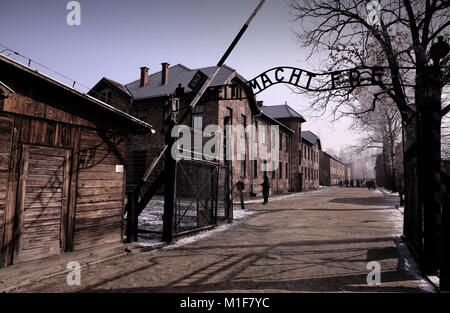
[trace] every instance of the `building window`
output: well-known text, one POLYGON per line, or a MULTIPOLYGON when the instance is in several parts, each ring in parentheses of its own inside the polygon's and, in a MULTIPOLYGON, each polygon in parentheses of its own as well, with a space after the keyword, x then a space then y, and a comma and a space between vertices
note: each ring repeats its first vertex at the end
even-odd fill
MULTIPOLYGON (((241 138, 244 138, 245 141, 245 130, 247 125, 246 115, 245 117, 245 115, 241 115, 241 120, 243 129, 242 130, 241 134, 241 138)), ((244 140, 244 144, 245 142, 244 140)))
POLYGON ((242 97, 242 88, 239 86, 234 85, 232 86, 231 87, 231 99, 241 99, 242 97))
POLYGON ((145 120, 147 117, 147 110, 141 110, 136 112, 136 117, 141 120, 145 120))
POLYGON ((101 101, 105 102, 106 103, 110 103, 111 101, 111 91, 106 91, 101 93, 101 101))
POLYGON ((282 145, 283 147, 282 142, 282 134, 280 131, 279 136, 279 150, 282 151, 282 145))
POLYGON ((241 161, 241 172, 240 176, 242 177, 246 177, 246 163, 245 154, 241 155, 242 160, 241 161))
POLYGON ((271 130, 270 128, 271 138, 271 150, 272 152, 275 147, 276 135, 275 137, 276 133, 276 132, 271 130))
POLYGON ((203 105, 198 105, 194 107, 192 113, 192 127, 197 130, 202 131, 203 129, 203 115, 204 109, 203 105))
POLYGON ((282 171, 283 173, 282 168, 283 170, 282 166, 283 166, 282 162, 279 162, 279 177, 281 180, 283 176, 282 175, 282 171))
POLYGON ((287 180, 288 176, 288 163, 285 163, 285 177, 287 180))
POLYGON ((285 139, 286 137, 286 142, 285 147, 287 153, 289 149, 288 141, 289 142, 288 136, 286 133, 285 139))
POLYGON ((256 178, 257 178, 258 172, 258 165, 257 160, 254 160, 253 163, 253 177, 256 178))
POLYGON ((276 173, 275 168, 275 161, 272 161, 272 179, 276 178, 275 177, 275 171, 276 173))
POLYGON ((300 149, 298 152, 299 162, 299 164, 301 164, 302 154, 300 149))
POLYGON ((267 129, 266 125, 262 126, 264 125, 261 125, 262 137, 262 143, 263 145, 267 145, 267 129))

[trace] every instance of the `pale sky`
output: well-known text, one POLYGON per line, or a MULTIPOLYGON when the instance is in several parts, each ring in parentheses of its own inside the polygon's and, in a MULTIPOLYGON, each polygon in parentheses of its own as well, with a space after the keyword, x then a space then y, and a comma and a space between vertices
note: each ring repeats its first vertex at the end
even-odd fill
MULTIPOLYGON (((139 67, 144 66, 150 67, 150 73, 160 71, 162 61, 175 65, 180 63, 190 68, 197 68, 215 65, 256 6, 260 0, 128 0, 80 0, 81 10, 81 26, 68 26, 65 19, 68 13, 66 0, 12 1, 0 0, 0 43, 91 88, 103 75, 125 84, 139 78, 139 67)), ((284 0, 267 0, 262 8, 226 62, 245 78, 250 79, 273 67, 280 66, 293 66, 317 72, 325 70, 321 66, 326 56, 315 56, 312 60, 306 61, 306 51, 298 46, 292 29, 300 26, 290 21, 289 8, 284 0)), ((331 148, 338 152, 344 146, 357 143, 357 135, 350 132, 348 119, 332 123, 332 119, 325 117, 315 118, 307 109, 311 104, 310 99, 292 93, 288 86, 278 85, 269 88, 258 95, 258 100, 263 100, 265 105, 277 105, 287 103, 306 118, 303 129, 312 131, 321 137, 324 149, 331 148)))

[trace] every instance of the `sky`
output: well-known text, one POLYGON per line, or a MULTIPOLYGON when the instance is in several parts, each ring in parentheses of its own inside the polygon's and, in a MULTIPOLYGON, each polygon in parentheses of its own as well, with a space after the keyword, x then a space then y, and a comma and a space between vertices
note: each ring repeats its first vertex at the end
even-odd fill
MULTIPOLYGON (((259 0, 115 0, 79 0, 81 7, 81 25, 69 26, 66 21, 68 0, 16 0, 12 1, 0 0, 0 44, 20 53, 90 88, 104 76, 122 83, 128 83, 139 78, 141 66, 148 66, 151 73, 160 71, 162 61, 174 65, 180 63, 190 68, 214 66, 258 4, 259 0)), ((315 55, 308 61, 306 49, 299 46, 295 39, 294 30, 300 29, 299 22, 293 22, 286 0, 267 0, 262 8, 226 62, 246 79, 250 79, 275 66, 291 66, 318 72, 325 70, 321 66, 326 60, 326 55, 315 55)), ((293 93, 287 86, 280 84, 267 89, 257 96, 257 100, 263 100, 265 105, 278 105, 287 103, 305 117, 307 122, 303 124, 303 129, 312 131, 321 137, 323 149, 333 149, 337 154, 344 146, 358 144, 358 135, 349 131, 350 121, 346 119, 335 121, 327 115, 318 117, 309 108, 313 103, 311 98, 293 93)), ((80 90, 87 92, 86 88, 76 85, 80 90)), ((66 82, 55 74, 50 76, 66 82)))

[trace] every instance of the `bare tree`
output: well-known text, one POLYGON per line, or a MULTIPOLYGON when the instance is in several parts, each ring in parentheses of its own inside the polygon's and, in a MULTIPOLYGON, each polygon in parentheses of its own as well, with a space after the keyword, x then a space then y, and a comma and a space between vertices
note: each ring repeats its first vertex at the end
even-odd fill
MULTIPOLYGON (((388 181, 384 183, 385 187, 397 192, 396 165, 397 144, 401 141, 402 130, 400 114, 390 98, 385 95, 381 97, 382 105, 374 106, 366 113, 362 114, 355 112, 353 122, 353 128, 359 131, 362 136, 360 143, 354 147, 356 153, 369 149, 375 149, 382 152, 383 158, 385 175, 389 177, 388 181)), ((354 110, 362 110, 370 102, 369 98, 365 101, 360 93, 358 100, 361 104, 358 108, 354 108, 354 110)))
MULTIPOLYGON (((364 57, 334 60, 330 60, 330 70, 338 70, 344 67, 367 66, 366 52, 369 45, 375 45, 389 69, 379 84, 377 95, 388 95, 395 104, 401 116, 403 128, 405 175, 407 183, 407 201, 405 209, 405 234, 416 254, 425 261, 425 270, 431 272, 435 270, 433 263, 436 257, 435 219, 440 209, 440 188, 434 180, 439 176, 440 136, 435 137, 435 131, 440 132, 440 121, 434 121, 430 108, 436 110, 429 100, 439 98, 439 94, 429 92, 430 80, 440 81, 440 72, 429 70, 430 61, 429 48, 435 39, 446 32, 450 26, 450 0, 390 0, 380 1, 382 11, 376 24, 367 18, 366 0, 288 0, 294 20, 302 26, 302 30, 296 35, 300 42, 310 50, 310 56, 319 51, 346 52, 354 56, 355 48, 364 57), (403 68, 402 63, 409 61, 415 69, 403 68), (414 77, 412 82, 404 81, 410 76, 414 77), (424 125, 424 120, 429 125, 428 130, 424 125)), ((334 114, 344 105, 353 101, 354 90, 338 89, 316 95, 315 106, 321 109, 331 108, 334 114)), ((450 105, 443 108, 439 107, 441 117, 450 111, 450 105)), ((441 58, 434 58, 433 62, 436 68, 441 58)), ((443 62, 444 68, 448 68, 448 57, 443 62)), ((443 77, 448 80, 448 75, 443 77)))

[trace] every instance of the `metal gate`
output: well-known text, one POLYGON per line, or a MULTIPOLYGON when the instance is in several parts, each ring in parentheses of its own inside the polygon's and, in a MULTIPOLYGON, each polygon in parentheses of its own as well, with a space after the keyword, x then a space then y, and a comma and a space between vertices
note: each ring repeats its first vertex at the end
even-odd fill
POLYGON ((193 161, 179 160, 176 166, 175 201, 174 216, 174 233, 179 234, 204 228, 215 226, 219 221, 230 219, 231 204, 228 198, 230 192, 228 183, 227 182, 228 168, 217 163, 200 160, 191 160, 193 161))

